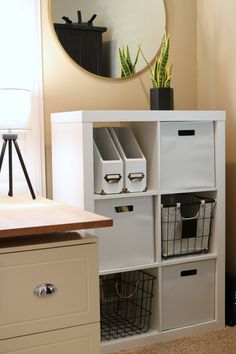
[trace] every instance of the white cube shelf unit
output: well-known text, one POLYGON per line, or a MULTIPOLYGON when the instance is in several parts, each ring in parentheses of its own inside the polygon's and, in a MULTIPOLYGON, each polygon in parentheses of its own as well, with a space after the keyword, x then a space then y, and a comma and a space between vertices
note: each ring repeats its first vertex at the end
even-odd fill
POLYGON ((80 111, 53 113, 51 118, 52 132, 53 199, 91 211, 112 216, 114 220, 114 226, 105 230, 95 231, 100 241, 100 276, 140 270, 156 276, 150 328, 147 332, 119 339, 113 339, 102 343, 102 352, 107 353, 139 345, 143 345, 224 327, 225 230, 225 112, 221 111, 80 111), (132 131, 146 159, 146 190, 142 192, 110 194, 101 195, 94 193, 94 172, 93 127, 128 126, 132 131), (209 245, 207 253, 197 253, 166 258, 162 258, 161 221, 161 200, 163 195, 180 193, 197 195, 203 198, 212 198, 216 201, 209 245))

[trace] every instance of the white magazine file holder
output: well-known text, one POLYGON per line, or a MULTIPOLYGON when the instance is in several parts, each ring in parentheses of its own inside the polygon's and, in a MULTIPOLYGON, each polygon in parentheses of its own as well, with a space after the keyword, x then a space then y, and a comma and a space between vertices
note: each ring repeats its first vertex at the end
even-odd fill
POLYGON ((124 164, 124 186, 126 192, 141 192, 146 190, 146 160, 138 143, 132 131, 129 127, 119 127, 117 128, 108 128, 110 133, 123 160, 124 164))
POLYGON ((123 162, 111 137, 107 129, 108 128, 94 128, 93 132, 94 164, 94 192, 98 194, 110 194, 121 193, 123 190, 123 162))

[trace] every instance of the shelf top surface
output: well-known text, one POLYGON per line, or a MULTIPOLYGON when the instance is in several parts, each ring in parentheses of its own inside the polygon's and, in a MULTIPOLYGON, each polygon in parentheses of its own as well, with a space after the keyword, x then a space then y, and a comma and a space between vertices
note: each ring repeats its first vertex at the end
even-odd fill
POLYGON ((174 110, 170 111, 146 110, 97 110, 89 111, 77 111, 65 112, 51 113, 51 119, 52 123, 80 123, 113 122, 151 122, 166 121, 164 122, 173 121, 225 121, 225 111, 190 111, 174 110))
POLYGON ((0 197, 0 238, 4 238, 26 236, 40 235, 48 233, 52 233, 95 228, 112 226, 112 219, 88 212, 78 208, 72 207, 44 198, 38 197, 34 200, 29 197, 18 196, 16 197, 0 197))

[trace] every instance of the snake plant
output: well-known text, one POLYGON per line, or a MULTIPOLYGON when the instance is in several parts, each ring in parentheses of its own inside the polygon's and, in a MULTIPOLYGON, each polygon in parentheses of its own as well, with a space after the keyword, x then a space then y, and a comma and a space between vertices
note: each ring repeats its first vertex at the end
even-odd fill
POLYGON ((135 68, 138 61, 139 56, 141 49, 139 45, 134 62, 132 62, 132 61, 129 48, 127 44, 126 48, 123 46, 119 48, 119 56, 121 67, 121 77, 127 77, 131 75, 135 74, 135 68))
POLYGON ((172 75, 172 64, 171 66, 167 65, 169 54, 170 41, 165 31, 162 41, 161 46, 160 56, 155 58, 154 64, 153 67, 149 64, 144 55, 142 51, 141 52, 142 55, 149 68, 152 82, 153 88, 166 88, 170 87, 172 75))

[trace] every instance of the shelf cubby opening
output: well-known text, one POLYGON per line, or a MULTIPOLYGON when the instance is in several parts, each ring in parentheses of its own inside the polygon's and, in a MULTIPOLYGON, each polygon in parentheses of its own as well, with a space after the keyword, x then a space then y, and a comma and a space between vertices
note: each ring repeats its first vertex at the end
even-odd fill
POLYGON ((161 199, 162 206, 161 211, 161 233, 162 255, 163 259, 167 259, 171 257, 208 253, 210 248, 210 242, 212 234, 212 227, 215 210, 215 206, 216 202, 214 198, 203 195, 186 193, 184 194, 179 194, 163 195, 161 199))
MULTIPOLYGON (((146 191, 156 191, 159 189, 158 180, 159 182, 158 171, 158 129, 158 125, 154 122, 125 122, 117 124, 116 122, 103 122, 101 123, 92 124, 94 129, 99 128, 108 128, 111 132, 113 127, 115 132, 119 132, 119 128, 123 128, 128 127, 133 135, 141 151, 135 147, 134 141, 132 145, 131 143, 128 132, 124 132, 125 134, 120 135, 120 141, 129 159, 131 155, 136 156, 137 160, 144 159, 146 160, 145 184, 145 188, 140 188, 140 193, 144 193, 146 191), (126 142, 125 139, 130 140, 126 142)), ((123 193, 136 192, 136 188, 129 188, 124 187, 123 193)), ((139 184, 134 183, 134 187, 139 184)))
POLYGON ((152 300, 154 296, 154 284, 156 280, 156 277, 142 270, 136 270, 138 271, 126 272, 100 276, 100 301, 101 323, 101 337, 102 341, 105 341, 122 338, 147 332, 150 328, 152 312, 152 300))

